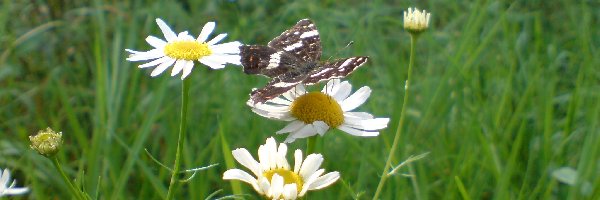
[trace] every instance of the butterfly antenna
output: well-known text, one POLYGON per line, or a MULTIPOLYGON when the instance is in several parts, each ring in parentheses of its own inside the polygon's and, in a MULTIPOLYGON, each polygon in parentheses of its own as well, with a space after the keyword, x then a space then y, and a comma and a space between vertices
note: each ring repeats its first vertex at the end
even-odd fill
POLYGON ((354 42, 355 41, 350 41, 346 46, 342 48, 337 50, 334 55, 329 57, 327 60, 327 62, 332 61, 330 60, 334 57, 337 57, 340 52, 345 50, 351 46, 354 42))

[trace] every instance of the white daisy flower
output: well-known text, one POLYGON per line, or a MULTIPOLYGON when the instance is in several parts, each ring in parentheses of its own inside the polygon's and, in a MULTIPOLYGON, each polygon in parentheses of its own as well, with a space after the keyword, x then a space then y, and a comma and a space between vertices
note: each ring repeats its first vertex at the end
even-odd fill
POLYGON ((378 135, 380 130, 387 127, 390 118, 374 118, 371 114, 364 112, 349 112, 351 111, 364 103, 369 97, 371 93, 371 89, 367 86, 361 88, 350 96, 352 87, 348 81, 340 82, 339 78, 328 81, 328 82, 321 92, 307 92, 303 86, 299 85, 282 95, 284 98, 277 97, 262 104, 255 104, 249 100, 247 103, 255 113, 267 118, 291 122, 284 128, 276 132, 277 134, 290 133, 284 142, 288 143, 293 141, 298 138, 305 138, 318 134, 322 136, 331 128, 336 128, 352 135, 368 137, 378 135))
POLYGON ((332 184, 340 178, 339 172, 330 172, 324 175, 325 169, 318 169, 324 160, 322 154, 310 154, 303 160, 302 150, 297 150, 293 153, 295 158, 293 172, 286 158, 287 150, 287 146, 283 143, 278 146, 274 138, 271 137, 266 140, 266 144, 260 146, 258 150, 258 160, 257 162, 245 148, 239 148, 232 151, 234 158, 241 164, 252 172, 254 176, 240 169, 230 169, 223 173, 223 180, 240 180, 249 184, 260 194, 265 196, 269 199, 295 199, 304 196, 308 190, 316 190, 324 188, 332 184))
POLYGON ((205 24, 199 36, 195 39, 185 31, 177 34, 161 19, 157 18, 156 21, 158 25, 165 37, 166 41, 153 36, 148 36, 146 40, 154 49, 143 52, 126 49, 131 55, 126 59, 129 61, 151 61, 138 66, 140 68, 152 67, 156 66, 150 75, 153 77, 162 73, 171 66, 174 66, 171 72, 171 77, 183 71, 181 78, 182 80, 190 74, 194 66, 194 61, 197 60, 202 63, 213 69, 219 69, 224 68, 226 63, 240 65, 239 47, 241 43, 237 41, 219 44, 216 44, 226 37, 227 34, 220 34, 207 42, 208 37, 215 28, 215 22, 209 22, 205 24))
POLYGON ((26 193, 29 189, 27 187, 19 188, 15 187, 16 183, 16 180, 12 181, 12 183, 11 184, 10 177, 10 173, 8 169, 3 169, 5 170, 0 169, 0 197, 11 195, 18 195, 26 193))
POLYGON ((419 33, 423 31, 428 28, 429 21, 430 17, 430 13, 427 13, 425 10, 421 11, 416 8, 408 8, 408 12, 404 11, 404 28, 408 30, 409 32, 413 33, 419 33))

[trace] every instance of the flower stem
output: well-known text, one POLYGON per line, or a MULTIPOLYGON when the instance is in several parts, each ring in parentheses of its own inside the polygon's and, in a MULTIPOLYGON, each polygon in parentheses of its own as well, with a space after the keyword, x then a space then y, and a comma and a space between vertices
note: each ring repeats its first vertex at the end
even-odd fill
POLYGON ((182 154, 185 137, 185 132, 187 121, 187 109, 188 105, 189 89, 190 81, 191 77, 188 77, 182 81, 182 95, 181 114, 181 118, 178 137, 177 147, 174 164, 167 195, 167 200, 173 199, 174 195, 178 182, 178 175, 180 171, 181 163, 181 154, 182 154))
POLYGON ((75 196, 77 200, 82 200, 86 199, 80 191, 75 187, 67 176, 64 172, 56 156, 51 156, 50 159, 51 159, 53 164, 59 172, 60 173, 63 180, 68 186, 69 189, 73 196, 75 196))
POLYGON ((415 45, 417 38, 416 34, 411 34, 411 39, 410 54, 409 65, 406 83, 405 84, 405 93, 399 120, 394 139, 391 147, 390 152, 383 170, 381 176, 378 186, 372 200, 376 200, 378 199, 385 182, 389 176, 387 172, 390 169, 392 160, 393 160, 402 130, 405 118, 406 108, 408 100, 412 70, 414 63, 415 45))
POLYGON ((309 137, 307 140, 307 145, 306 154, 309 155, 315 152, 315 148, 318 138, 316 137, 318 137, 316 134, 315 136, 309 137))

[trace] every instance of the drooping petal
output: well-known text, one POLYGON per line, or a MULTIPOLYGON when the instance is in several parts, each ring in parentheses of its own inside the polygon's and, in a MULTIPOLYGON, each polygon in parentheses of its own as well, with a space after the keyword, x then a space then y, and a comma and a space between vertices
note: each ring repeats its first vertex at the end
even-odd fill
POLYGON ((299 121, 293 121, 287 125, 282 129, 276 132, 276 134, 280 134, 285 133, 294 132, 298 130, 303 127, 304 127, 305 124, 303 122, 299 121))
POLYGON ((177 60, 171 58, 169 59, 168 59, 164 62, 157 66, 152 72, 150 76, 154 77, 160 74, 166 70, 169 67, 177 60))
POLYGON ((225 67, 223 63, 220 60, 214 59, 210 56, 206 56, 199 59, 201 60, 199 60, 202 64, 206 65, 211 68, 214 69, 221 69, 225 67))
POLYGON ((352 128, 371 131, 378 130, 385 128, 386 128, 389 122, 389 118, 385 118, 365 119, 358 119, 349 117, 345 117, 344 120, 344 124, 352 128))
POLYGON ((181 78, 182 80, 184 79, 191 73, 194 66, 194 62, 192 61, 188 61, 190 62, 187 62, 183 69, 183 73, 181 78))
POLYGON ((329 130, 329 127, 325 122, 321 121, 316 121, 312 123, 314 124, 313 125, 318 134, 322 136, 329 130))
POLYGON ((152 61, 138 66, 138 68, 143 68, 155 66, 168 61, 172 59, 172 58, 165 56, 163 57, 162 57, 152 61))
POLYGON ((336 127, 339 129, 349 134, 357 136, 368 137, 375 136, 379 135, 379 132, 373 132, 356 129, 343 124, 343 125, 336 127))
POLYGON ((324 175, 319 177, 313 182, 309 185, 309 190, 316 190, 321 189, 330 185, 337 181, 340 177, 339 172, 335 171, 334 172, 330 172, 324 175))
POLYGON ((188 64, 186 63, 191 61, 182 60, 178 60, 176 61, 171 73, 171 76, 173 76, 181 72, 186 64, 188 64))

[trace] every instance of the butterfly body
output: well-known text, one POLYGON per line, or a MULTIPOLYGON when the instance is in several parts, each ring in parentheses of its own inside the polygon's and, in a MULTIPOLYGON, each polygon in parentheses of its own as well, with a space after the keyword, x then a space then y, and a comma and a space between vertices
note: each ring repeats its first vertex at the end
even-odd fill
POLYGON ((248 74, 257 74, 266 76, 272 78, 270 82, 264 87, 256 90, 251 93, 251 100, 255 103, 261 103, 274 98, 299 84, 311 85, 316 83, 334 78, 338 78, 345 77, 368 60, 368 57, 353 57, 340 59, 329 62, 320 62, 321 52, 320 37, 315 25, 309 19, 302 19, 294 26, 269 42, 268 46, 260 45, 242 45, 240 48, 241 62, 244 68, 244 72, 248 74))

